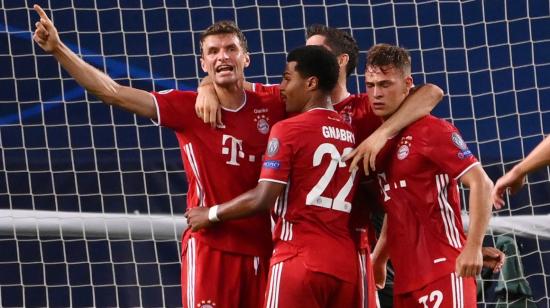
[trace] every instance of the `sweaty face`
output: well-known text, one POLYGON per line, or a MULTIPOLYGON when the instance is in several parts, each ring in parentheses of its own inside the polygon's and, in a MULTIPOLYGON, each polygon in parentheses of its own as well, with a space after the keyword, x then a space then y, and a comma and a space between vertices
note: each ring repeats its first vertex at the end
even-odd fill
POLYGON ((386 119, 396 112, 408 94, 409 91, 412 86, 412 77, 409 75, 405 76, 401 70, 397 69, 393 66, 376 67, 368 66, 365 75, 367 92, 371 105, 375 114, 380 117, 386 119))
POLYGON ((283 74, 283 79, 280 85, 281 98, 285 104, 287 112, 295 113, 296 112, 301 112, 308 100, 306 89, 307 89, 307 79, 304 79, 295 69, 297 62, 293 61, 288 63, 283 74))
POLYGON ((241 46, 239 38, 233 34, 220 34, 216 35, 210 35, 205 38, 202 44, 202 49, 201 66, 204 72, 208 74, 217 85, 224 87, 236 85, 239 80, 244 78, 244 68, 248 66, 250 61, 248 55, 241 46))

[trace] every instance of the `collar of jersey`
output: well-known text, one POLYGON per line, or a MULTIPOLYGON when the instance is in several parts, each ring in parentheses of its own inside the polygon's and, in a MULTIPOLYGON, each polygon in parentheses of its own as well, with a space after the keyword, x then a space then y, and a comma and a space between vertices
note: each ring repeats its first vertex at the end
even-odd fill
MULTIPOLYGON (((352 95, 349 91, 348 94, 345 98, 340 101, 336 103, 331 104, 334 106, 339 104, 343 102, 349 98, 351 95, 352 95)), ((330 97, 329 98, 330 100, 330 97)))
POLYGON ((316 110, 320 110, 329 111, 337 113, 334 109, 323 108, 321 107, 315 107, 317 108, 313 108, 306 111, 306 112, 310 112, 316 110))
POLYGON ((238 108, 234 109, 224 108, 226 107, 221 106, 221 110, 222 109, 229 112, 237 112, 244 108, 245 104, 246 106, 247 99, 247 95, 246 91, 243 90, 243 100, 241 104, 238 108))

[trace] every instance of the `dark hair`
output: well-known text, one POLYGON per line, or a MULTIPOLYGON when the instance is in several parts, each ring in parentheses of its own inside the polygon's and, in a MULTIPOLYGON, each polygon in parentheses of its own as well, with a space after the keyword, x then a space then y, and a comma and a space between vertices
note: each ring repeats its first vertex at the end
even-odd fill
POLYGON ((307 39, 315 35, 320 35, 325 37, 325 44, 330 47, 333 53, 337 56, 344 53, 350 57, 346 67, 346 74, 347 76, 351 75, 357 66, 358 62, 359 50, 357 43, 351 35, 345 31, 340 29, 334 28, 319 24, 315 24, 307 27, 307 39))
POLYGON ((313 76, 318 78, 319 89, 328 92, 332 91, 338 81, 339 67, 335 55, 322 46, 304 46, 295 49, 290 52, 287 57, 287 62, 297 61, 295 69, 303 78, 307 78, 313 76))
POLYGON ((411 75, 411 58, 409 52, 405 49, 398 46, 391 45, 387 44, 376 44, 370 48, 367 52, 366 68, 371 67, 383 68, 388 66, 392 66, 397 69, 401 70, 404 75, 411 75))
POLYGON ((246 38, 242 32, 233 21, 227 20, 223 20, 215 23, 210 26, 203 32, 202 32, 200 37, 201 49, 204 41, 206 37, 211 35, 226 34, 233 34, 238 37, 241 46, 246 53, 248 50, 247 42, 246 38))

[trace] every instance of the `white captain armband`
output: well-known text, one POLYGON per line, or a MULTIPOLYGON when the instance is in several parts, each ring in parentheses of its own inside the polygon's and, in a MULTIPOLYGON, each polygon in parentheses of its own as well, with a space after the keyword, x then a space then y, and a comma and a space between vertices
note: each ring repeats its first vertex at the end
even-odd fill
POLYGON ((208 217, 209 221, 212 222, 219 222, 220 220, 217 215, 218 205, 216 205, 214 206, 209 208, 208 217))

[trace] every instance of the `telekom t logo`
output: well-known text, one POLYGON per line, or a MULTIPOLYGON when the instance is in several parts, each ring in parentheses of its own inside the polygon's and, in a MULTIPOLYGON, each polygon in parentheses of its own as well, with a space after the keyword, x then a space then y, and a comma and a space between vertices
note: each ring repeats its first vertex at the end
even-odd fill
MULTIPOLYGON (((237 160, 237 157, 243 159, 245 156, 242 145, 242 141, 230 135, 225 135, 224 133, 222 140, 222 154, 226 155, 230 154, 230 159, 225 163, 232 165, 238 166, 240 165, 237 160), (226 141, 230 140, 230 142, 226 141)), ((255 155, 249 155, 248 159, 251 163, 255 161, 255 155)))

